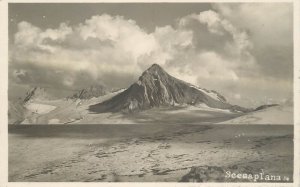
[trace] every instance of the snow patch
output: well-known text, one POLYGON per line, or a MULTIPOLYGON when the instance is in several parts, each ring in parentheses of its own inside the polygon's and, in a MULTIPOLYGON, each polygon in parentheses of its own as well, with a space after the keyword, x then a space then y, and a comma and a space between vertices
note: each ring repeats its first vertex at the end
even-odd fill
POLYGON ((56 119, 50 119, 48 122, 48 124, 61 124, 60 120, 55 118, 56 119))
POLYGON ((221 101, 223 102, 216 93, 215 93, 211 91, 207 91, 198 87, 191 85, 190 87, 194 88, 204 93, 212 98, 216 100, 221 101))
POLYGON ((195 106, 187 105, 179 105, 177 106, 181 106, 184 108, 177 110, 171 110, 166 113, 178 113, 194 111, 208 111, 215 112, 228 113, 232 114, 233 113, 229 110, 225 109, 212 108, 203 103, 201 104, 199 104, 195 106))
POLYGON ((211 111, 215 111, 229 113, 233 113, 228 109, 222 109, 216 108, 212 108, 208 106, 204 103, 200 103, 202 104, 197 104, 196 107, 202 109, 202 110, 211 111))
POLYGON ((40 114, 44 114, 48 113, 56 108, 55 106, 43 104, 37 103, 28 103, 25 105, 26 109, 27 109, 32 112, 35 113, 40 114))

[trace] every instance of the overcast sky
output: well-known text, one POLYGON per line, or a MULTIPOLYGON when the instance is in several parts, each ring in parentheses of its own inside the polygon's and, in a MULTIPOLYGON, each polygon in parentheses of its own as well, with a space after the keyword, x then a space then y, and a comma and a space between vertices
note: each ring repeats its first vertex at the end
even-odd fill
POLYGON ((112 4, 95 3, 91 4, 13 4, 9 3, 9 94, 18 93, 31 86, 40 86, 55 90, 76 90, 90 85, 101 84, 111 88, 127 87, 138 79, 139 75, 153 63, 160 64, 167 72, 176 77, 201 87, 218 91, 232 103, 244 106, 255 106, 266 103, 279 103, 292 97, 293 79, 293 32, 292 3, 252 3, 210 4, 200 3, 112 4))

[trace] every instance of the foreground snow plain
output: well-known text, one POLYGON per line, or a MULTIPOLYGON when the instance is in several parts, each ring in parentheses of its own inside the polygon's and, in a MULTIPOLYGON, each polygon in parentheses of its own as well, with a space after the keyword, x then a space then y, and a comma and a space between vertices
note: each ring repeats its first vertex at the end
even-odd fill
MULTIPOLYGON (((118 125, 13 125, 9 126, 9 182, 37 181, 52 182, 58 181, 67 182, 76 181, 81 182, 85 181, 120 182, 178 182, 195 167, 217 167, 218 174, 210 170, 203 171, 209 176, 204 181, 216 182, 225 181, 225 173, 219 172, 224 169, 234 172, 258 173, 263 169, 264 173, 289 177, 291 183, 293 174, 293 126, 289 125, 188 125, 166 125, 156 124, 150 125, 130 124, 132 125, 122 124, 118 125)), ((193 181, 194 174, 187 177, 193 181)))

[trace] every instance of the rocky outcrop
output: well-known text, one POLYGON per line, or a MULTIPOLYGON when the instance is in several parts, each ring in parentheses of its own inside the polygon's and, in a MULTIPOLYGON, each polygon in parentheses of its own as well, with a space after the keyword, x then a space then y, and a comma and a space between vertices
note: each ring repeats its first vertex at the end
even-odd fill
POLYGON ((91 86, 88 88, 87 88, 80 90, 74 94, 70 97, 68 98, 75 99, 90 99, 94 97, 97 97, 105 95, 109 92, 106 91, 106 88, 104 86, 100 86, 101 85, 97 86, 91 86))
POLYGON ((262 105, 256 108, 254 111, 262 110, 270 107, 279 106, 278 104, 271 104, 267 105, 262 105))
POLYGON ((200 166, 192 167, 188 174, 184 175, 181 179, 180 182, 254 182, 261 181, 262 180, 255 179, 255 181, 254 180, 254 175, 260 173, 261 171, 256 168, 255 168, 248 166, 237 165, 234 165, 225 167, 211 166, 200 166), (235 177, 231 177, 231 173, 235 173, 235 177), (241 177, 237 177, 236 174, 238 174, 242 175, 241 177))

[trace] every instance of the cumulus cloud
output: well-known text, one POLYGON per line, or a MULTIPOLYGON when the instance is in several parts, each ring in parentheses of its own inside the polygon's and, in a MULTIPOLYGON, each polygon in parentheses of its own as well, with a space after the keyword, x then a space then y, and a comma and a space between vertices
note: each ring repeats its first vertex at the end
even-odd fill
MULTIPOLYGON (((67 77, 61 77, 61 83, 67 86, 81 86, 85 84, 78 85, 74 80, 77 75, 83 72, 88 72, 92 80, 99 80, 103 84, 113 82, 108 79, 113 79, 113 75, 117 73, 123 76, 128 82, 125 81, 125 85, 132 81, 132 75, 138 74, 141 70, 136 71, 136 67, 137 59, 140 55, 144 55, 154 50, 157 44, 152 35, 146 33, 131 20, 126 20, 119 16, 115 17, 106 15, 94 16, 78 26, 70 27, 63 23, 56 29, 49 29, 43 30, 27 22, 22 22, 18 24, 19 30, 15 35, 15 42, 11 52, 11 61, 13 61, 15 66, 26 68, 26 65, 31 68, 34 66, 39 68, 43 68, 51 70, 60 70, 66 73, 67 77), (77 48, 75 46, 82 46, 77 48)), ((34 77, 37 73, 32 72, 31 76, 34 77)))
POLYGON ((18 31, 15 35, 15 43, 18 47, 29 48, 34 48, 47 51, 54 52, 55 48, 51 47, 52 46, 45 44, 45 40, 49 39, 55 41, 63 41, 68 34, 72 33, 72 29, 65 24, 66 23, 61 23, 58 29, 47 29, 43 31, 39 28, 27 22, 23 21, 18 24, 18 31))
MULTIPOLYGON (((267 5, 253 4, 218 4, 213 6, 214 10, 209 10, 179 18, 175 24, 158 27, 152 32, 148 33, 133 20, 118 16, 112 16, 108 14, 96 15, 79 24, 72 26, 62 22, 57 29, 43 29, 28 22, 23 21, 18 24, 18 31, 15 35, 14 42, 10 48, 9 79, 14 84, 36 85, 46 87, 70 89, 82 88, 92 84, 103 84, 112 88, 126 87, 136 80, 141 73, 153 63, 157 63, 163 66, 171 75, 202 87, 219 91, 227 97, 230 101, 247 105, 253 104, 252 96, 263 102, 265 94, 269 94, 276 99, 281 99, 290 93, 291 86, 283 80, 279 80, 281 88, 286 87, 277 94, 271 94, 277 91, 269 83, 277 80, 276 70, 269 69, 272 64, 271 59, 275 60, 279 67, 285 64, 277 60, 287 61, 291 60, 289 39, 291 32, 289 25, 283 21, 279 21, 281 26, 260 30, 254 21, 269 27, 276 23, 271 19, 281 16, 290 21, 290 11, 288 7, 280 10, 278 14, 274 11, 270 11, 270 20, 261 14, 269 9, 267 5), (273 39, 272 34, 268 35, 270 31, 287 39, 279 39, 279 41, 268 41, 273 39), (273 52, 279 49, 278 46, 285 46, 285 50, 270 54, 265 52, 273 52), (268 72, 269 77, 265 77, 264 72, 268 72), (257 89, 258 83, 262 90, 257 89)), ((283 72, 290 71, 289 67, 282 67, 283 72)))
POLYGON ((137 25, 135 21, 131 20, 127 20, 120 16, 113 17, 109 15, 105 14, 100 16, 93 16, 92 18, 85 21, 85 24, 82 24, 77 28, 81 37, 85 40, 88 38, 95 38, 101 41, 110 41, 114 43, 115 47, 130 53, 135 59, 141 55, 146 54, 152 51, 157 45, 152 35, 146 33, 137 25))

